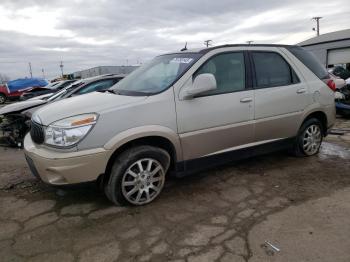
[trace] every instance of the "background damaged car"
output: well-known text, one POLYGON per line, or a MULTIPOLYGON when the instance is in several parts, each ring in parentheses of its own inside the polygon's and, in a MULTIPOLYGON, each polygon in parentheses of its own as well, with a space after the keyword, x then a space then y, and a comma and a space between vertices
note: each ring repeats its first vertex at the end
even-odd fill
POLYGON ((80 80, 76 82, 56 93, 50 96, 46 96, 36 99, 32 99, 8 105, 0 109, 0 140, 4 143, 14 146, 22 147, 24 136, 29 131, 30 125, 30 120, 33 112, 45 105, 62 99, 85 94, 97 91, 102 91, 111 87, 125 77, 125 75, 115 75, 104 75, 80 80))

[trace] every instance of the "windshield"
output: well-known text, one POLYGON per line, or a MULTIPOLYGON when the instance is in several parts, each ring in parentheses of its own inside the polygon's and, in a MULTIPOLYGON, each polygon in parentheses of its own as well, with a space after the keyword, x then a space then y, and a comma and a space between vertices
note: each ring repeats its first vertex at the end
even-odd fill
POLYGON ((152 95, 164 91, 176 81, 180 77, 200 58, 201 54, 195 53, 185 53, 181 54, 172 54, 159 56, 155 58, 149 63, 144 65, 119 82, 111 88, 114 91, 118 94, 125 95, 152 95))
POLYGON ((85 81, 81 80, 76 82, 75 82, 63 89, 58 92, 57 92, 48 99, 48 101, 52 101, 57 100, 63 97, 63 96, 77 87, 85 83, 83 82, 85 81))

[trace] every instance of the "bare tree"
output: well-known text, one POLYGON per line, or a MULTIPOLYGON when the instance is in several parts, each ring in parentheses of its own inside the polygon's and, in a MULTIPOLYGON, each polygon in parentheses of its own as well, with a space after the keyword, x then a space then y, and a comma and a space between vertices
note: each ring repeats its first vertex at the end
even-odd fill
POLYGON ((0 73, 0 84, 6 84, 10 79, 7 75, 0 73))

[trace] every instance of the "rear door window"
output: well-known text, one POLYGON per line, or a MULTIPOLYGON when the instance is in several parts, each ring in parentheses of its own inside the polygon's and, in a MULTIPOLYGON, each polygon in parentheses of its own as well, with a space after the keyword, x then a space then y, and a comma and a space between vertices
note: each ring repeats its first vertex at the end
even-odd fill
POLYGON ((319 78, 322 79, 327 79, 328 77, 328 73, 326 69, 317 59, 313 53, 300 47, 288 47, 287 50, 289 51, 297 58, 307 67, 319 78))
POLYGON ((280 54, 273 52, 262 52, 252 52, 251 55, 252 56, 255 73, 255 77, 256 81, 255 86, 258 88, 265 88, 291 85, 300 82, 297 76, 294 71, 291 67, 280 54))

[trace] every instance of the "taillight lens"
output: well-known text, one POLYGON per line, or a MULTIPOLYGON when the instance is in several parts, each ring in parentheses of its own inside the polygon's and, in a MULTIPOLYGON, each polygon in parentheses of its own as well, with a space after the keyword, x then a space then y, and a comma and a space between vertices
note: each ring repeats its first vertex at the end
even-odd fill
POLYGON ((328 79, 330 80, 327 80, 327 85, 331 90, 335 92, 336 91, 336 87, 335 83, 332 79, 328 79))

